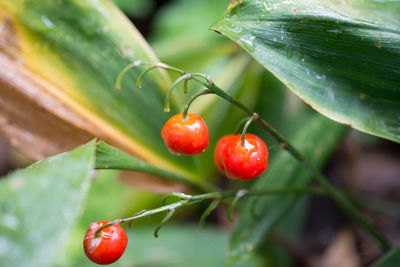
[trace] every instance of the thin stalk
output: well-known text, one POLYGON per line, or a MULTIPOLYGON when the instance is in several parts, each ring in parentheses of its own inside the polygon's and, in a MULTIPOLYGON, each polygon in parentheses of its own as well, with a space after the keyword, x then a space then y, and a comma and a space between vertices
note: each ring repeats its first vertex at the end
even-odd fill
POLYGON ((247 194, 247 190, 243 189, 238 191, 237 192, 235 196, 228 209, 228 215, 227 213, 228 220, 232 222, 233 221, 233 217, 232 215, 237 203, 238 203, 241 198, 247 194))
POLYGON ((169 89, 165 98, 164 106, 164 110, 165 112, 169 112, 170 110, 170 98, 174 89, 181 81, 191 79, 191 74, 185 74, 176 79, 169 89))
POLYGON ((238 134, 240 130, 243 126, 248 120, 249 118, 247 117, 243 119, 237 124, 237 125, 233 133, 233 135, 237 135, 238 134))
POLYGON ((137 88, 141 88, 141 84, 142 80, 147 73, 156 68, 157 68, 157 66, 153 66, 151 67, 150 67, 146 69, 142 72, 139 75, 137 79, 136 86, 137 88))
POLYGON ((186 105, 183 112, 183 119, 185 120, 187 117, 188 111, 190 106, 194 100, 198 98, 198 97, 204 95, 213 93, 211 91, 207 89, 207 90, 200 91, 200 92, 192 96, 186 105))
POLYGON ((213 210, 218 206, 221 201, 221 199, 214 199, 209 206, 203 213, 200 219, 200 225, 202 228, 206 228, 206 224, 205 221, 206 219, 213 210))
POLYGON ((137 66, 138 66, 138 62, 133 62, 125 67, 119 74, 116 81, 115 88, 118 92, 121 88, 121 83, 123 78, 129 70, 137 66))
MULTIPOLYGON (((182 197, 179 201, 159 207, 154 209, 148 210, 144 210, 137 213, 130 217, 121 219, 117 219, 101 227, 95 232, 95 236, 98 237, 101 231, 109 226, 126 222, 131 222, 136 219, 156 214, 161 212, 174 210, 175 211, 180 208, 186 206, 192 205, 203 201, 212 199, 217 200, 215 203, 219 203, 221 201, 225 199, 234 197, 238 195, 238 192, 243 191, 243 189, 239 190, 219 191, 196 195, 190 195, 179 193, 174 193, 168 196, 182 197)), ((241 196, 241 198, 252 196, 264 196, 286 194, 311 194, 324 195, 325 193, 322 189, 318 188, 308 187, 299 187, 295 188, 270 189, 266 190, 257 190, 249 191, 245 194, 239 193, 241 196)), ((216 206, 215 206, 209 211, 211 212, 216 206)))
POLYGON ((245 136, 247 132, 247 130, 252 121, 256 119, 258 116, 258 114, 257 113, 253 113, 253 115, 249 118, 244 126, 242 131, 241 144, 243 147, 245 144, 245 136))
POLYGON ((183 89, 183 93, 186 94, 188 93, 188 80, 184 80, 183 89))

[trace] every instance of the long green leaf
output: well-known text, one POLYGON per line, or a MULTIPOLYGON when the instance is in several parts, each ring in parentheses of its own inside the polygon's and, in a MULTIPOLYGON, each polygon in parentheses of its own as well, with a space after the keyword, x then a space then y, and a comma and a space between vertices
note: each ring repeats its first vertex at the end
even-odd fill
MULTIPOLYGON (((142 36, 114 5, 107 0, 82 1, 78 0, 62 1, 45 0, 41 1, 31 0, 7 0, 0 2, 0 19, 3 23, 1 27, 7 34, 0 34, 0 52, 8 55, 23 73, 28 73, 31 78, 42 86, 40 92, 28 92, 30 96, 48 111, 69 122, 113 144, 154 164, 192 178, 196 177, 195 166, 192 158, 172 156, 166 148, 160 137, 161 128, 170 115, 163 112, 164 94, 171 81, 164 71, 155 70, 145 77, 141 89, 136 88, 135 80, 144 67, 140 67, 131 71, 122 82, 123 90, 118 92, 114 90, 115 81, 119 72, 128 64, 135 60, 158 62, 158 60, 142 36), (45 101, 50 98, 56 103, 45 101), (73 112, 76 117, 67 116, 73 112)), ((18 87, 21 91, 31 89, 18 87)), ((178 111, 173 107, 173 112, 178 111)))
POLYGON ((90 185, 91 173, 94 166, 95 142, 91 142, 70 152, 57 155, 36 163, 23 170, 16 171, 0 182, 0 266, 50 266, 55 259, 76 222, 84 206, 84 201, 90 185))
MULTIPOLYGON (((228 257, 234 262, 250 257, 270 232, 277 222, 292 206, 295 202, 297 198, 293 196, 273 196, 258 199, 249 198, 243 207, 241 216, 231 238, 228 257)), ((316 165, 321 166, 329 155, 338 142, 343 136, 347 128, 331 121, 317 114, 308 115, 308 120, 298 132, 292 138, 294 145, 316 165)), ((281 188, 289 186, 304 186, 311 182, 311 177, 304 167, 286 151, 281 151, 274 156, 266 173, 257 180, 251 187, 258 190, 270 188, 281 188)))
POLYGON ((366 132, 398 142, 400 141, 400 26, 398 18, 400 7, 397 1, 337 1, 333 0, 325 1, 310 0, 292 1, 273 0, 265 1, 248 0, 234 2, 212 29, 222 33, 236 42, 284 83, 302 99, 327 117, 366 132))

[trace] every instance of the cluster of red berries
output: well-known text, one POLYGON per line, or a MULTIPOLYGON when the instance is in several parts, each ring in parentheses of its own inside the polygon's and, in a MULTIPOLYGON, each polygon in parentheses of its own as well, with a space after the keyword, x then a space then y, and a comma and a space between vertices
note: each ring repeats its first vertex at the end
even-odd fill
MULTIPOLYGON (((217 168, 228 177, 232 179, 250 180, 258 176, 266 170, 268 163, 268 150, 263 140, 252 134, 246 134, 242 141, 242 135, 234 135, 230 134, 223 137, 218 141, 214 154, 214 160, 217 168)), ((202 152, 208 147, 209 141, 208 127, 202 118, 195 114, 188 114, 185 119, 181 113, 170 118, 163 127, 161 134, 166 145, 171 152, 186 155, 194 155, 202 152)))
MULTIPOLYGON (((264 142, 258 137, 252 134, 246 134, 242 140, 242 135, 234 135, 230 134, 221 138, 217 144, 214 153, 214 159, 217 169, 231 179, 236 179, 247 180, 255 178, 266 170, 268 163, 268 150, 264 142)), ((170 118, 163 127, 161 135, 166 145, 171 152, 186 155, 192 155, 202 153, 208 147, 209 141, 208 127, 202 118, 195 114, 187 114, 185 119, 181 113, 170 118)), ((103 226, 109 223, 109 221, 103 221, 101 222, 91 223, 86 233, 83 244, 85 253, 89 259, 96 263, 101 265, 110 264, 116 261, 121 257, 125 250, 128 242, 126 234, 122 227, 116 223, 103 229, 96 235, 97 230, 103 226)))

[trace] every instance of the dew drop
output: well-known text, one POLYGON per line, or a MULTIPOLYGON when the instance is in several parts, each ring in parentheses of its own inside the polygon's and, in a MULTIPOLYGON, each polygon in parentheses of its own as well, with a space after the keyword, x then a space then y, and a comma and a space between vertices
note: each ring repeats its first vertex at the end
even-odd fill
POLYGON ((244 46, 251 52, 255 51, 254 50, 254 41, 256 38, 255 36, 248 34, 244 34, 240 39, 241 42, 243 46, 244 46))
POLYGON ((327 32, 332 33, 339 35, 342 34, 342 31, 340 30, 335 29, 337 30, 327 30, 327 32))
POLYGON ((54 26, 54 24, 47 16, 43 15, 41 16, 41 20, 46 27, 49 28, 53 28, 54 26))

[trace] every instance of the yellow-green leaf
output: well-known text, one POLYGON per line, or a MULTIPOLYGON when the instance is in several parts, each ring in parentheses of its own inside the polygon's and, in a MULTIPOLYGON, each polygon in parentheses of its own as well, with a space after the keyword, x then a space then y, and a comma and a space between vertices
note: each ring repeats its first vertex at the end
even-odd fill
MULTIPOLYGON (((35 105, 74 127, 84 130, 88 136, 97 136, 118 147, 158 166, 178 173, 196 180, 192 158, 172 156, 165 147, 160 137, 161 127, 170 115, 163 112, 163 97, 170 83, 169 77, 163 71, 155 70, 144 79, 142 89, 136 88, 135 81, 142 67, 132 71, 123 82, 123 90, 118 92, 113 89, 117 75, 122 68, 134 60, 158 61, 148 45, 140 34, 121 12, 110 2, 106 0, 81 1, 77 0, 63 1, 8 0, 0 2, 0 21, 2 30, 0 36, 0 55, 7 58, 4 68, 17 69, 19 74, 31 84, 36 82, 35 90, 18 83, 20 77, 7 76, 7 72, 0 73, 0 81, 7 81, 8 88, 14 90, 35 102, 35 105)), ((36 123, 35 133, 40 131, 41 124, 46 125, 46 120, 35 121, 35 114, 24 114, 36 123)), ((17 124, 21 124, 19 119, 11 116, 17 124)), ((57 138, 52 142, 63 142, 62 138, 57 138)), ((33 141, 30 146, 36 146, 33 141)), ((65 139, 70 139, 66 134, 65 139)))

